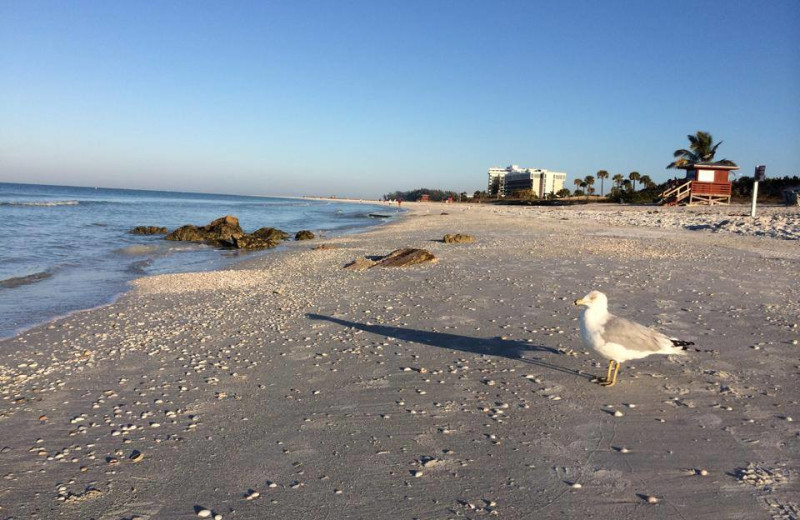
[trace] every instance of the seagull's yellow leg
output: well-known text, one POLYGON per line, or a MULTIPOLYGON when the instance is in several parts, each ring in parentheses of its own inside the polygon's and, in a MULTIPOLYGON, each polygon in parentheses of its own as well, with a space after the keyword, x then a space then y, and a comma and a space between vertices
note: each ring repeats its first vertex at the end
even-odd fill
POLYGON ((614 368, 617 363, 613 360, 609 360, 609 363, 606 376, 607 377, 596 380, 601 385, 605 386, 609 385, 611 380, 614 368))
POLYGON ((602 380, 606 383, 607 383, 611 381, 612 372, 615 361, 613 360, 609 360, 609 366, 608 364, 607 374, 604 380, 602 380))
POLYGON ((615 385, 616 384, 619 370, 621 364, 619 363, 615 363, 615 367, 614 371, 613 376, 610 380, 605 386, 610 387, 615 385))

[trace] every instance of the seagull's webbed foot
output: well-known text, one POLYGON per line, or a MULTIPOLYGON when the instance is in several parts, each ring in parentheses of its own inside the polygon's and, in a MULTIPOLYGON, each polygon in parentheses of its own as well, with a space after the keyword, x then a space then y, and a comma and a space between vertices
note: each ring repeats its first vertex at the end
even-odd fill
POLYGON ((598 383, 602 386, 612 386, 616 383, 615 379, 612 379, 612 374, 615 374, 615 369, 618 370, 619 364, 613 360, 609 360, 609 363, 606 376, 605 378, 596 378, 592 381, 598 383))
POLYGON ((616 385, 619 371, 621 364, 612 360, 609 365, 609 371, 608 375, 604 381, 599 384, 606 387, 611 387, 616 385), (613 375, 611 371, 612 362, 614 366, 613 369, 613 375))

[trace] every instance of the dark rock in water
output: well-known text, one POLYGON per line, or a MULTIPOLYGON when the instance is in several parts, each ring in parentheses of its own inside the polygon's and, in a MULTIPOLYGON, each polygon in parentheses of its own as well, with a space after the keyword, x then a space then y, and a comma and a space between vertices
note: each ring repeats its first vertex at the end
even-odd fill
POLYGON ((365 257, 360 257, 355 260, 351 262, 344 266, 345 269, 352 270, 365 270, 374 266, 378 263, 365 257))
POLYGON ((244 233, 237 218, 229 215, 215 220, 203 228, 211 240, 232 240, 230 239, 241 237, 244 233))
POLYGON ((279 241, 286 240, 291 236, 287 233, 279 229, 270 227, 265 227, 257 230, 252 233, 253 236, 264 239, 271 239, 279 241))
POLYGON ((244 233, 240 226, 237 218, 229 215, 215 220, 203 227, 199 227, 191 225, 182 226, 166 236, 166 240, 181 241, 202 241, 214 243, 229 243, 234 239, 240 238, 244 233))
POLYGON ((135 226, 130 232, 131 234, 142 235, 146 235, 167 234, 167 227, 151 226, 135 226))
POLYGON ((446 234, 443 238, 443 243, 470 243, 474 242, 474 237, 470 235, 462 234, 446 234))
POLYGON ((315 237, 314 233, 308 230, 301 230, 296 233, 295 238, 296 241, 314 239, 315 237))
POLYGON ((276 247, 280 242, 289 238, 290 234, 278 229, 269 227, 261 228, 250 234, 246 234, 232 240, 233 247, 240 249, 263 249, 276 247))
POLYGON ((250 250, 255 249, 263 249, 276 247, 281 241, 273 238, 263 238, 250 234, 246 234, 241 237, 232 239, 233 248, 242 249, 246 249, 250 250))
POLYGON ((325 243, 321 244, 318 244, 311 249, 316 250, 323 250, 338 249, 340 246, 336 244, 332 244, 325 243))

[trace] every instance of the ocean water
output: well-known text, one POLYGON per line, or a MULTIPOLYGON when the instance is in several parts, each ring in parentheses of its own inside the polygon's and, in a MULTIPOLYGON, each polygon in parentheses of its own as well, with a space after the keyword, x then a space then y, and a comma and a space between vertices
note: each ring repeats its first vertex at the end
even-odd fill
POLYGON ((136 225, 164 226, 171 230, 185 224, 204 225, 226 214, 237 216, 246 233, 268 225, 293 233, 304 228, 327 236, 355 231, 382 222, 367 215, 372 212, 397 212, 384 206, 296 199, 168 192, 0 183, 0 325, 0 337, 9 337, 20 330, 70 312, 108 303, 125 290, 128 281, 144 275, 207 270, 222 267, 236 260, 270 253, 229 251, 194 243, 165 241, 163 236, 139 236, 128 233, 136 225))

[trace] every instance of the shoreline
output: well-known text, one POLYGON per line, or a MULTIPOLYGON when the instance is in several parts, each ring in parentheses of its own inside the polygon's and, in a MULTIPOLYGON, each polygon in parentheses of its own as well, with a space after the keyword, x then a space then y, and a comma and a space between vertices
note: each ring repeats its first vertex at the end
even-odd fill
MULTIPOLYGON (((119 290, 110 294, 103 302, 86 307, 78 308, 47 317, 34 323, 18 327, 5 333, 0 333, 0 342, 13 338, 24 332, 40 326, 44 326, 69 316, 73 314, 102 308, 113 304, 121 297, 129 292, 138 278, 170 273, 156 273, 141 275, 130 279, 123 283, 119 290)), ((174 272, 207 272, 227 270, 240 263, 256 259, 266 254, 273 254, 283 249, 290 241, 281 244, 275 248, 262 250, 244 251, 241 258, 222 258, 227 250, 217 249, 218 254, 213 258, 208 260, 208 264, 199 271, 197 269, 186 271, 178 270, 174 272)), ((331 236, 342 236, 363 231, 386 223, 371 218, 371 223, 360 226, 343 228, 335 230, 322 230, 327 234, 331 232, 331 236)), ((197 252, 208 252, 198 246, 197 252)), ((45 271, 48 275, 44 279, 51 277, 50 271, 45 271)), ((32 283, 23 285, 34 285, 38 280, 32 283)), ((27 279, 31 275, 22 277, 27 279)), ((113 253, 119 252, 114 249, 113 253)))
POLYGON ((432 204, 402 204, 408 211, 396 220, 351 235, 306 242, 234 264, 231 270, 144 276, 114 304, 68 317, 0 342, 0 473, 4 478, 0 498, 2 516, 53 518, 194 518, 199 506, 230 518, 424 518, 497 514, 505 518, 551 518, 614 514, 656 519, 666 515, 769 518, 771 510, 792 511, 800 455, 797 426, 786 417, 800 418, 795 376, 800 289, 789 282, 800 265, 797 243, 788 240, 619 224, 579 212, 550 213, 432 204), (674 359, 659 357, 626 364, 617 387, 602 390, 588 380, 604 370, 604 361, 581 345, 572 301, 596 287, 609 294, 613 312, 694 342, 707 352, 674 359), (346 271, 341 266, 357 257, 384 254, 401 247, 424 247, 440 258, 436 264, 393 270, 346 271), (776 476, 768 492, 747 482, 743 473, 751 464, 776 476), (443 233, 474 234, 475 244, 442 244, 443 233), (312 250, 313 244, 335 243, 336 249, 312 250), (649 504, 639 496, 656 496, 659 504, 649 504))

